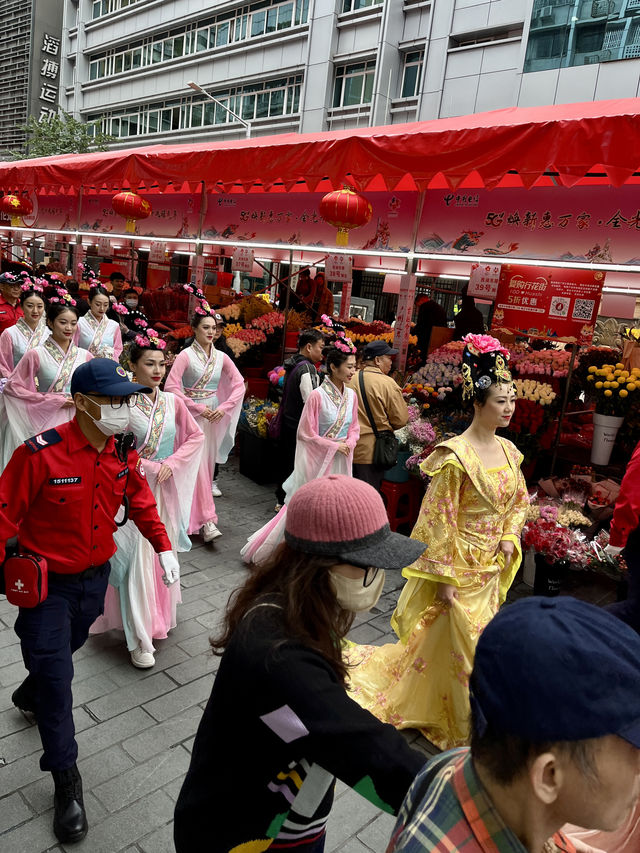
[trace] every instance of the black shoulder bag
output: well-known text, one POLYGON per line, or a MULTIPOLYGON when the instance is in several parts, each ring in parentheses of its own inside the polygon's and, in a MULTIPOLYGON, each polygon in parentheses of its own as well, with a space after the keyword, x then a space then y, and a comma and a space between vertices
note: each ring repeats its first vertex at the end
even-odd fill
POLYGON ((365 389, 364 378, 364 370, 359 371, 359 385, 366 413, 375 437, 373 456, 373 464, 385 470, 392 468, 397 463, 398 449, 398 442, 393 431, 389 430, 378 431, 369 404, 365 389))

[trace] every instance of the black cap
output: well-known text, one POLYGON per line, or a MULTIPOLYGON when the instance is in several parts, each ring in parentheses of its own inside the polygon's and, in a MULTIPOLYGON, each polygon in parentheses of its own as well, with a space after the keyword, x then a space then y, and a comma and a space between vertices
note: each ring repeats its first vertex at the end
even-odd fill
POLYGON ((390 347, 386 341, 380 340, 374 340, 366 345, 363 351, 363 358, 366 360, 372 360, 379 356, 389 355, 393 356, 398 354, 399 350, 390 347))
POLYGON ((103 358, 94 358, 76 368, 71 378, 71 395, 78 393, 91 393, 114 397, 124 397, 138 393, 151 392, 151 388, 129 381, 125 369, 114 360, 103 358))

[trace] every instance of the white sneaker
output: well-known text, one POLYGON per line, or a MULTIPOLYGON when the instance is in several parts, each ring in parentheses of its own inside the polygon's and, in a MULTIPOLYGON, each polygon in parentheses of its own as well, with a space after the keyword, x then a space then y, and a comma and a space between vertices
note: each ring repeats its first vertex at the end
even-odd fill
POLYGON ((218 486, 216 481, 214 480, 212 483, 212 496, 215 497, 221 497, 222 495, 223 494, 218 486))
POLYGON ((210 542, 222 536, 222 534, 215 525, 213 521, 208 521, 203 525, 202 530, 202 535, 205 542, 210 542))
POLYGON ((155 659, 152 653, 144 651, 139 646, 130 653, 131 659, 131 663, 138 668, 152 668, 155 664, 155 659))

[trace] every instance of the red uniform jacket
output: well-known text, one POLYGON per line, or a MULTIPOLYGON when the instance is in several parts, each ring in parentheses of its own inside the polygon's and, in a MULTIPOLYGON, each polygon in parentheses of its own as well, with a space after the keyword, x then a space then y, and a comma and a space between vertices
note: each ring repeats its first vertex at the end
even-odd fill
POLYGON ((0 333, 11 326, 15 325, 18 319, 23 316, 23 310, 18 301, 15 307, 9 304, 1 294, 0 297, 0 333))
POLYGON ((621 484, 621 489, 615 507, 613 518, 610 527, 610 544, 617 547, 624 547, 630 534, 640 525, 640 442, 635 449, 621 484))
POLYGON ((113 436, 100 454, 87 440, 74 420, 29 439, 15 451, 0 479, 0 559, 4 557, 5 542, 18 534, 20 548, 46 557, 49 571, 66 574, 78 573, 90 567, 105 563, 116 551, 113 537, 116 527, 114 520, 126 492, 130 505, 130 517, 158 553, 171 550, 171 545, 157 512, 155 500, 141 470, 137 453, 130 450, 127 463, 121 462, 115 450, 113 436))

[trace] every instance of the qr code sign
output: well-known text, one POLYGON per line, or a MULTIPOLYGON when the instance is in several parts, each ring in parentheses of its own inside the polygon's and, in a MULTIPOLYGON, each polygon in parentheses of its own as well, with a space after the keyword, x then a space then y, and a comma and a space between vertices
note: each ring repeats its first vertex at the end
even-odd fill
POLYGON ((551 303, 549 312, 549 316, 558 317, 567 317, 568 315, 571 298, 565 297, 553 297, 551 303))
POLYGON ((590 321, 592 318, 595 304, 595 300, 580 299, 576 299, 572 315, 572 319, 587 321, 590 321))

